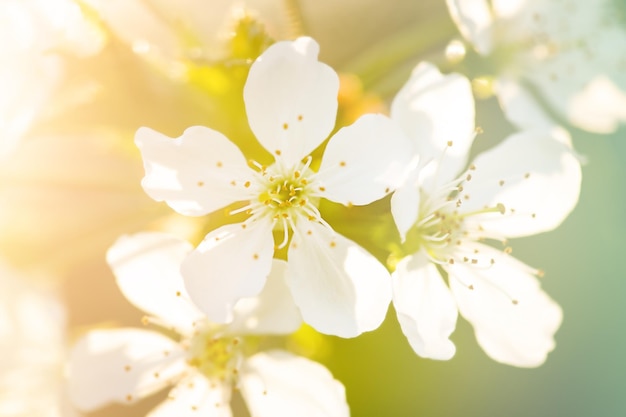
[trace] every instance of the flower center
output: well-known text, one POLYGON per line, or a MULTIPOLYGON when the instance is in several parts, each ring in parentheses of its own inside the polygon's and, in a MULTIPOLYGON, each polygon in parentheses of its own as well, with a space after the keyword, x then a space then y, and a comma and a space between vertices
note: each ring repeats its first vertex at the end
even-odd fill
MULTIPOLYGON (((270 176, 265 179, 265 190, 259 194, 258 201, 264 204, 275 220, 284 215, 288 215, 296 216, 301 210, 301 208, 310 204, 310 191, 306 178, 302 178, 300 172, 296 171, 289 177, 278 176, 280 177, 270 176)), ((312 204, 316 207, 317 201, 312 204)))
POLYGON ((188 364, 196 368, 209 379, 218 379, 224 382, 232 382, 236 380, 240 364, 243 357, 243 350, 241 339, 236 337, 226 337, 222 335, 218 328, 210 327, 197 333, 191 338, 188 353, 188 364))
MULTIPOLYGON (((408 231, 404 248, 405 254, 411 254, 423 250, 432 261, 439 264, 448 263, 454 263, 454 258, 458 258, 464 251, 462 247, 464 241, 477 241, 496 237, 486 234, 479 222, 473 221, 474 217, 492 213, 505 214, 505 207, 501 203, 475 210, 463 210, 464 201, 470 198, 469 194, 464 193, 463 184, 472 180, 472 172, 477 168, 472 164, 466 172, 456 179, 449 183, 439 187, 431 193, 427 194, 422 190, 420 199, 419 216, 415 226, 408 231)), ((472 261, 469 257, 461 256, 461 261, 472 261)))
POLYGON ((253 161, 249 163, 258 169, 252 181, 245 182, 245 187, 249 190, 250 196, 249 204, 230 213, 233 214, 243 212, 251 214, 245 223, 263 219, 270 219, 276 229, 284 231, 284 239, 276 248, 283 248, 287 244, 289 237, 289 230, 295 229, 295 223, 302 219, 322 221, 318 208, 320 196, 320 191, 324 191, 322 187, 316 187, 315 174, 309 167, 312 157, 307 157, 304 161, 291 168, 284 168, 279 160, 268 168, 253 161))

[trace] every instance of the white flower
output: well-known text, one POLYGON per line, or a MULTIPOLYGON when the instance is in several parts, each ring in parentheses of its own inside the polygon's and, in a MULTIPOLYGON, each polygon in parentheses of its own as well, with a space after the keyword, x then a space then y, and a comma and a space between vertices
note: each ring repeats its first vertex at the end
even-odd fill
POLYGON ((386 268, 360 246, 336 233, 320 216, 318 205, 322 197, 348 206, 368 204, 389 194, 401 178, 401 169, 406 164, 409 144, 402 131, 389 119, 381 115, 366 115, 350 126, 340 130, 328 142, 318 172, 310 168, 311 158, 308 154, 322 143, 334 126, 337 107, 338 77, 330 67, 317 61, 318 46, 311 38, 300 38, 293 42, 278 42, 263 53, 252 66, 244 90, 244 100, 251 129, 265 149, 273 154, 275 161, 270 167, 247 161, 238 148, 219 132, 203 127, 191 127, 179 138, 173 140, 147 128, 140 128, 135 140, 141 150, 146 171, 142 186, 154 200, 164 201, 179 213, 196 216, 206 214, 235 202, 244 201, 247 205, 233 212, 246 212, 250 216, 242 223, 226 225, 211 232, 182 265, 186 287, 192 299, 214 322, 227 322, 232 319, 232 307, 239 298, 255 295, 262 289, 270 269, 275 249, 273 230, 279 231, 276 248, 288 247, 287 282, 305 321, 323 333, 349 337, 377 328, 384 318, 391 296, 389 276, 386 268))
POLYGON ((593 132, 610 133, 626 120, 626 9, 620 2, 612 0, 589 1, 585 0, 494 0, 489 3, 485 0, 447 0, 448 8, 461 33, 471 42, 479 53, 503 60, 495 88, 505 111, 511 121, 522 127, 536 126, 540 123, 546 124, 548 117, 541 108, 541 101, 546 102, 556 113, 576 126, 593 132))
POLYGON ((41 281, 42 277, 28 277, 10 268, 0 258, 0 415, 4 417, 69 417, 75 415, 71 411, 64 391, 63 368, 66 353, 65 338, 65 311, 55 291, 43 285, 37 285, 35 278, 41 281))
POLYGON ((349 416, 344 387, 322 366, 307 359, 277 350, 251 354, 256 348, 247 343, 246 336, 265 334, 286 334, 296 330, 301 322, 297 309, 291 300, 284 282, 285 263, 276 259, 266 287, 258 297, 240 300, 235 309, 235 320, 229 325, 212 324, 188 299, 179 270, 180 263, 193 247, 188 243, 162 233, 144 233, 120 238, 108 252, 107 259, 116 276, 118 285, 129 301, 152 316, 145 319, 178 333, 175 340, 154 331, 129 328, 91 331, 78 341, 72 351, 69 366, 69 388, 72 401, 80 410, 91 411, 111 402, 132 403, 169 386, 173 386, 166 400, 149 413, 148 417, 231 416, 229 405, 232 389, 239 389, 253 417, 277 416, 349 416))
POLYGON ((455 328, 458 310, 474 327, 479 344, 491 358, 503 363, 519 366, 539 366, 554 347, 553 335, 561 323, 562 311, 541 289, 535 275, 542 274, 510 256, 510 249, 498 250, 482 241, 504 241, 508 238, 527 236, 553 229, 561 223, 578 202, 581 177, 580 166, 569 145, 557 132, 539 130, 513 134, 497 146, 477 156, 467 170, 463 171, 474 136, 474 112, 471 88, 467 79, 458 75, 444 76, 430 64, 420 64, 393 102, 392 116, 415 142, 415 151, 420 157, 405 186, 398 188, 392 198, 392 214, 405 243, 407 256, 400 260, 393 275, 393 302, 403 331, 417 355, 435 359, 448 359, 455 354, 455 346, 448 338, 455 328))
POLYGON ((210 12, 207 12, 207 4, 204 0, 154 1, 146 2, 142 0, 82 0, 95 11, 115 36, 130 46, 134 52, 175 75, 180 74, 180 63, 191 58, 215 61, 228 58, 227 40, 231 38, 234 24, 237 19, 247 16, 263 18, 263 24, 267 21, 270 34, 273 38, 283 38, 288 26, 281 3, 253 0, 211 0, 210 12))

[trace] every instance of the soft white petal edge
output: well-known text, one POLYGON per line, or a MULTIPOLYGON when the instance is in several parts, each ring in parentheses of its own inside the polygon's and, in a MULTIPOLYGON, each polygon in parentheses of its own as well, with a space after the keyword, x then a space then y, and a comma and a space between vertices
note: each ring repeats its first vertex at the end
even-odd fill
POLYGON ((393 100, 391 110, 391 118, 400 125, 412 142, 423 166, 433 160, 438 161, 438 182, 445 183, 452 180, 467 163, 471 146, 475 137, 475 108, 471 85, 467 78, 459 74, 442 74, 436 66, 427 62, 421 62, 414 69, 410 78, 393 100))
POLYGON ((150 395, 169 385, 170 381, 183 373, 186 367, 182 349, 172 340, 155 332, 137 329, 92 330, 78 341, 71 351, 68 365, 70 399, 77 408, 84 411, 91 411, 112 402, 130 403, 150 395))
POLYGON ((254 222, 225 225, 209 233, 196 249, 190 253, 181 265, 181 271, 188 294, 195 305, 215 323, 226 323, 234 320, 233 311, 235 303, 242 298, 255 296, 260 293, 271 270, 274 250, 274 242, 272 232, 272 222, 262 219, 254 222))
POLYGON ((243 188, 231 185, 251 171, 244 156, 238 148, 221 133, 203 126, 194 126, 186 129, 180 137, 173 139, 146 127, 142 127, 136 132, 135 141, 141 152, 144 163, 145 175, 142 181, 142 185, 147 194, 156 201, 164 201, 174 210, 184 215, 195 216, 204 215, 237 201, 244 200, 247 194, 243 188))
POLYGON ((491 29, 493 21, 493 17, 488 4, 486 0, 446 0, 449 12, 458 29, 465 38, 473 44, 475 49, 481 54, 486 55, 490 53, 493 47, 493 35, 491 29))
POLYGON ((353 124, 338 131, 329 141, 324 152, 317 179, 325 191, 321 193, 326 199, 346 205, 366 205, 385 196, 404 182, 408 166, 413 156, 411 143, 397 124, 387 117, 380 114, 369 114, 361 117, 353 124))
POLYGON ((497 203, 504 204, 506 214, 494 213, 477 216, 467 221, 477 221, 484 230, 505 237, 521 237, 552 230, 561 224, 576 206, 580 193, 582 176, 580 162, 577 156, 563 138, 561 129, 556 127, 548 130, 541 129, 517 133, 510 136, 497 146, 479 155, 474 162, 476 168, 472 173, 472 180, 464 183, 464 192, 470 199, 463 201, 462 211, 482 210, 486 206, 494 207, 497 203))
POLYGON ((417 178, 412 178, 396 190, 393 194, 390 201, 391 214, 402 241, 404 241, 407 233, 417 220, 419 215, 420 195, 419 189, 416 183, 417 178))
POLYGON ((626 92, 622 90, 610 79, 604 75, 597 75, 585 85, 584 89, 575 93, 566 104, 567 117, 572 124, 578 127, 592 132, 603 133, 612 133, 619 127, 620 123, 626 123, 626 92))
POLYGON ((316 222, 303 220, 308 223, 299 224, 288 253, 287 281, 296 304, 300 309, 304 321, 322 333, 344 337, 354 337, 364 332, 373 330, 380 326, 385 317, 391 298, 391 285, 389 272, 376 258, 356 243, 336 233, 331 229, 316 222))
POLYGON ((281 159, 290 167, 307 155, 325 140, 334 127, 338 103, 339 78, 333 69, 317 60, 319 46, 312 38, 302 37, 292 41, 284 41, 273 44, 252 64, 244 90, 244 100, 249 123, 252 130, 261 144, 272 154, 280 151, 281 159))
POLYGON ((488 268, 474 268, 470 265, 457 263, 453 266, 448 265, 447 269, 450 276, 450 285, 461 314, 466 319, 473 325, 478 342, 483 349, 492 359, 505 364, 521 367, 535 367, 544 363, 548 353, 556 347, 553 337, 562 322, 562 309, 540 289, 538 280, 533 276, 529 267, 506 254, 484 245, 475 244, 482 255, 494 259, 495 263, 488 268), (467 284, 471 285, 473 289, 469 289, 467 284))
POLYGON ((548 128, 556 123, 545 111, 528 90, 515 80, 502 77, 495 82, 495 89, 498 99, 507 119, 520 129, 548 128))
POLYGON ((448 339, 455 328, 458 314, 456 304, 451 293, 437 269, 424 254, 418 252, 414 255, 402 259, 398 264, 395 271, 392 275, 393 289, 393 302, 401 328, 414 351, 421 357, 440 360, 447 360, 453 357, 456 350, 454 344, 448 339))
POLYGON ((329 371, 322 365, 305 358, 296 356, 284 351, 271 351, 263 353, 259 353, 253 356, 245 362, 242 370, 241 391, 252 417, 348 417, 350 414, 343 385, 333 377, 329 371))
POLYGON ((201 374, 193 373, 192 375, 180 381, 169 393, 167 399, 150 412, 147 417, 192 417, 196 416, 209 417, 231 417, 232 413, 230 405, 231 387, 218 381, 211 381, 201 374))
POLYGON ((236 303, 234 310, 234 321, 228 325, 228 332, 235 334, 290 334, 297 330, 302 324, 302 319, 299 311, 294 302, 286 282, 287 262, 275 258, 272 262, 272 268, 262 291, 257 297, 243 298, 236 303))
POLYGON ((126 298, 134 305, 145 312, 161 319, 163 324, 172 326, 183 334, 193 331, 193 323, 205 317, 191 302, 186 292, 180 270, 181 263, 194 248, 191 244, 174 236, 165 233, 155 232, 144 232, 132 235, 122 236, 111 246, 106 255, 107 262, 112 269, 118 286, 126 298))

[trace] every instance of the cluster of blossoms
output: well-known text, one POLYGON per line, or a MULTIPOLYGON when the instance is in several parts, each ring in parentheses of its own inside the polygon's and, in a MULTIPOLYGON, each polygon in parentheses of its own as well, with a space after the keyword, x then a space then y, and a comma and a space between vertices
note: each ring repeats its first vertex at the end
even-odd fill
POLYGON ((552 230, 562 222, 578 201, 581 177, 579 162, 559 129, 544 126, 514 134, 468 163, 468 156, 475 136, 474 107, 469 80, 459 75, 442 75, 432 64, 420 63, 393 102, 390 117, 370 113, 329 137, 320 162, 311 155, 333 131, 337 108, 338 76, 331 68, 317 60, 318 46, 310 37, 273 44, 252 64, 243 93, 250 129, 274 161, 269 166, 246 158, 240 149, 221 133, 207 127, 191 127, 175 140, 145 127, 135 134, 146 172, 142 184, 148 195, 186 216, 202 216, 226 207, 229 213, 246 219, 211 230, 197 247, 163 233, 145 233, 118 239, 106 256, 125 298, 149 315, 143 321, 162 327, 170 337, 153 331, 132 329, 90 331, 76 344, 70 359, 70 390, 73 401, 81 410, 92 410, 110 402, 131 403, 173 384, 167 399, 149 416, 232 415, 228 406, 233 389, 240 390, 253 417, 273 415, 348 416, 343 386, 321 365, 280 350, 262 351, 252 335, 285 335, 296 331, 302 320, 321 333, 350 338, 379 327, 392 300, 402 329, 418 356, 449 360, 456 350, 450 339, 459 312, 474 326, 479 344, 495 361, 523 367, 539 366, 554 347, 553 336, 562 321, 561 308, 542 291, 536 277, 542 273, 511 257, 508 245, 501 249, 490 243, 552 230), (401 241, 394 264, 387 267, 360 245, 337 233, 322 216, 319 203, 324 199, 349 207, 369 204, 391 194, 390 210, 401 241))
MULTIPOLYGON (((582 166, 567 128, 608 135, 626 126, 626 2, 622 0, 457 0, 422 2, 427 9, 437 3, 448 25, 427 15, 449 47, 446 68, 422 61, 389 97, 375 97, 376 106, 389 98, 389 114, 367 114, 369 94, 389 92, 404 67, 391 65, 436 47, 429 34, 418 42, 389 36, 367 52, 391 45, 384 57, 368 52, 345 66, 357 73, 341 76, 318 59, 319 45, 302 32, 322 33, 300 21, 298 1, 213 0, 207 14, 207 2, 193 0, 0 0, 0 358, 0 417, 72 417, 113 404, 131 405, 161 393, 161 401, 147 415, 151 417, 233 416, 244 406, 251 417, 349 417, 346 390, 324 365, 294 353, 300 336, 312 332, 349 339, 378 329, 392 309, 410 348, 421 358, 449 360, 457 353, 453 337, 459 315, 472 326, 478 345, 490 359, 506 365, 529 368, 542 365, 555 346, 554 337, 563 320, 563 310, 541 287, 542 271, 515 258, 509 240, 550 232, 560 226, 579 202, 582 166), (143 313, 142 328, 99 328, 81 332, 71 349, 67 342, 65 309, 52 282, 110 244, 120 234, 146 229, 162 230, 119 236, 105 257, 123 297, 143 313), (483 129, 476 125, 474 96, 498 98, 509 134, 491 148, 474 142, 483 129), (164 231, 173 219, 193 228, 191 242, 164 231), (179 113, 154 130, 148 126, 180 105, 179 113), (211 127, 191 126, 190 120, 206 120, 211 127), (169 128, 180 137, 162 134, 169 128)), ((352 2, 333 4, 332 12, 316 13, 311 2, 305 20, 344 19, 352 2)), ((373 34, 350 33, 363 44, 388 30, 358 23, 373 34)), ((67 284, 68 298, 81 293, 67 284)))
POLYGON ((552 118, 545 110, 543 104, 547 104, 553 114, 579 128, 594 132, 607 133, 615 131, 621 123, 626 122, 626 9, 623 2, 614 0, 585 1, 580 0, 446 0, 450 14, 464 37, 471 43, 479 54, 491 57, 496 69, 495 91, 509 120, 523 128, 552 123, 552 118))

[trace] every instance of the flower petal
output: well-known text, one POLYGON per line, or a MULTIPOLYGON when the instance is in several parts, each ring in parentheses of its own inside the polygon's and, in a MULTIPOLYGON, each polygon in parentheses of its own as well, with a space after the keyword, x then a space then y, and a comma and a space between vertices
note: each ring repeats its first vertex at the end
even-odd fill
POLYGON ((376 329, 384 320, 391 297, 391 286, 389 272, 376 258, 354 242, 336 233, 331 229, 311 220, 300 227, 294 237, 288 253, 287 281, 295 301, 302 314, 304 321, 322 333, 346 337, 355 337, 363 332, 376 329))
POLYGON ((228 332, 235 334, 290 334, 297 330, 302 324, 300 313, 294 302, 286 282, 287 262, 274 258, 271 270, 266 283, 260 294, 256 297, 245 298, 238 301, 234 309, 234 321, 228 325, 228 332))
POLYGON ((186 367, 182 349, 172 340, 155 332, 136 329, 93 330, 81 338, 71 351, 69 362, 69 395, 75 406, 84 411, 90 411, 112 402, 130 403, 150 395, 171 384, 172 380, 182 374, 186 367))
POLYGON ((439 162, 438 180, 445 183, 453 179, 466 164, 475 135, 475 116, 474 103, 471 85, 468 79, 458 74, 442 75, 438 69, 430 63, 422 62, 413 71, 411 77, 394 99, 391 109, 391 116, 411 139, 423 165, 434 159, 439 162))
POLYGON ((574 94, 567 103, 567 108, 564 110, 570 122, 577 127, 593 132, 604 133, 612 133, 622 124, 626 122, 626 91, 620 89, 618 85, 605 75, 597 75, 592 79, 582 89, 574 94))
POLYGON ((403 259, 399 262, 392 276, 393 288, 393 302, 402 330, 415 352, 422 357, 441 360, 449 360, 455 353, 455 345, 448 339, 456 327, 457 311, 456 303, 434 264, 421 252, 403 259))
POLYGON ((244 99, 250 127, 262 145, 273 154, 280 150, 281 158, 289 166, 299 161, 324 141, 334 127, 338 103, 337 98, 339 83, 338 77, 333 69, 317 60, 319 46, 312 38, 302 37, 292 42, 286 41, 276 43, 267 49, 251 66, 244 90, 244 99))
POLYGON ((499 102, 508 120, 512 122, 517 127, 521 129, 528 129, 544 127, 548 128, 555 123, 528 90, 514 80, 503 77, 497 80, 495 87, 499 102))
POLYGON ((446 0, 449 12, 458 29, 465 38, 473 44, 475 49, 481 54, 486 55, 490 53, 493 47, 492 33, 491 29, 493 18, 487 0, 446 0))
POLYGON ((413 155, 410 143, 400 128, 386 116, 369 114, 363 116, 350 126, 342 128, 329 140, 324 153, 318 175, 318 180, 325 190, 322 194, 327 199, 346 205, 365 205, 383 197, 401 184, 405 179, 407 167, 413 155))
POLYGON ((208 234, 203 241, 182 263, 181 270, 187 290, 191 299, 213 322, 224 323, 232 321, 234 304, 241 298, 254 296, 260 293, 271 270, 274 247, 271 223, 263 220, 247 224, 242 223, 222 226, 208 234))
POLYGON ((226 386, 221 383, 212 383, 203 375, 199 374, 195 374, 179 382, 170 392, 166 400, 159 405, 146 416, 149 417, 192 417, 196 416, 211 417, 231 417, 232 413, 230 405, 231 390, 231 386, 226 386))
POLYGON ((401 237, 402 241, 404 241, 408 231, 416 222, 419 214, 420 192, 414 178, 397 189, 393 194, 390 201, 392 217, 401 237))
POLYGON ((245 158, 238 148, 222 134, 206 127, 195 126, 186 129, 181 137, 173 139, 143 126, 136 132, 135 141, 142 154, 146 174, 142 181, 142 185, 147 194, 157 201, 164 201, 178 213, 193 216, 204 215, 232 203, 246 198, 245 188, 235 186, 250 171, 245 158))
POLYGON ((176 60, 184 56, 185 46, 174 28, 166 22, 158 12, 156 7, 137 0, 85 0, 90 10, 93 9, 97 14, 98 19, 113 33, 116 38, 128 44, 137 54, 162 64, 176 60))
POLYGON ((476 169, 471 172, 471 181, 465 181, 463 194, 470 197, 462 203, 462 211, 482 210, 485 206, 494 207, 498 204, 504 205, 506 214, 490 213, 467 217, 467 222, 476 221, 488 236, 491 233, 497 236, 512 237, 526 236, 554 229, 566 218, 576 205, 580 194, 581 178, 581 170, 579 161, 569 145, 563 141, 562 132, 557 128, 550 130, 536 130, 519 133, 512 135, 499 145, 479 155, 474 162, 476 169))
POLYGON ((333 377, 329 371, 322 365, 305 358, 296 356, 284 351, 272 351, 264 353, 259 353, 246 360, 242 369, 241 386, 242 393, 252 417, 348 417, 350 414, 343 385, 333 377))
POLYGON ((474 268, 470 264, 456 263, 446 267, 450 276, 450 286, 457 301, 460 312, 474 327, 478 343, 491 358, 499 362, 520 367, 535 367, 541 365, 555 345, 553 336, 562 322, 562 312, 559 306, 542 291, 537 280, 532 274, 530 268, 510 256, 484 245, 476 244, 476 248, 483 257, 487 256, 495 261, 489 268, 474 268))
POLYGON ((190 300, 184 287, 184 283, 180 271, 181 263, 192 250, 192 245, 169 234, 156 232, 145 232, 119 238, 107 252, 107 261, 116 276, 116 281, 124 296, 134 305, 145 312, 161 319, 164 324, 171 325, 180 333, 188 333, 193 331, 194 321, 201 320, 204 316, 190 300))

